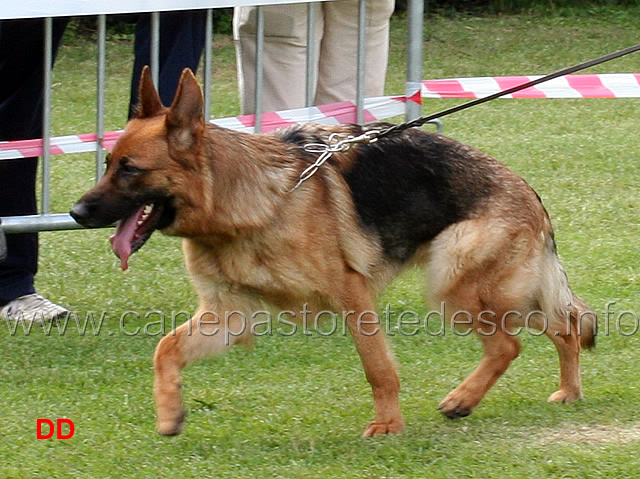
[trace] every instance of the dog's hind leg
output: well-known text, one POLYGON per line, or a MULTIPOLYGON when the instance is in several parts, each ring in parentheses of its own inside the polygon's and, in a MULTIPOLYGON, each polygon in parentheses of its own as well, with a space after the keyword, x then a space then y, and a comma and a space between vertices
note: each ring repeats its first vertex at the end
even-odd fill
POLYGON ((175 435, 181 432, 185 415, 181 391, 181 370, 188 364, 199 359, 224 352, 234 345, 250 340, 250 327, 245 316, 234 308, 201 308, 194 317, 163 338, 157 346, 154 357, 154 392, 157 414, 157 432, 162 435, 175 435), (231 310, 234 314, 227 314, 231 310))
POLYGON ((595 314, 587 304, 571 290, 564 270, 558 259, 553 238, 549 237, 546 243, 544 252, 539 256, 537 266, 539 281, 536 301, 544 313, 544 324, 538 324, 537 329, 544 331, 554 344, 558 353, 560 365, 560 388, 548 398, 548 402, 557 402, 568 403, 582 398, 581 379, 579 360, 581 348, 591 348, 595 346, 595 339, 597 318, 595 314))
POLYGON ((548 399, 549 402, 558 402, 567 403, 575 401, 582 398, 579 359, 580 350, 579 339, 574 327, 570 334, 562 333, 558 331, 551 331, 547 332, 547 336, 552 340, 558 352, 560 364, 560 385, 559 390, 552 394, 548 399))
MULTIPOLYGON (((439 405, 440 412, 451 418, 468 416, 520 352, 520 341, 512 334, 504 319, 512 311, 517 311, 526 288, 520 278, 519 255, 529 252, 529 243, 524 240, 517 241, 517 236, 508 231, 500 234, 505 227, 491 218, 463 222, 449 228, 431 243, 426 272, 431 288, 432 301, 444 302, 448 312, 447 319, 474 330, 483 344, 483 356, 478 366, 458 387, 449 393, 439 405)), ((525 240, 530 236, 524 232, 525 240)))
POLYGON ((383 332, 375 312, 375 302, 365 280, 360 274, 352 273, 348 278, 349 286, 347 290, 346 309, 347 313, 345 318, 353 338, 357 350, 361 358, 366 377, 372 388, 375 411, 374 421, 370 423, 364 431, 363 436, 372 437, 392 433, 397 433, 403 430, 404 422, 400 409, 398 396, 400 385, 395 366, 387 347, 383 332))
POLYGON ((582 300, 574 296, 573 301, 577 302, 578 306, 569 304, 564 318, 557 317, 557 312, 545 326, 543 330, 556 347, 558 354, 560 366, 560 382, 559 389, 548 397, 548 401, 567 403, 582 399, 580 364, 580 353, 583 345, 588 348, 594 345, 592 328, 595 315, 582 300))
POLYGON ((470 415, 472 410, 482 399, 487 392, 510 365, 511 361, 518 356, 520 349, 520 344, 518 340, 501 329, 499 324, 488 334, 483 334, 481 328, 476 330, 483 344, 484 352, 481 362, 473 372, 455 389, 448 394, 439 404, 439 411, 451 419, 470 415))

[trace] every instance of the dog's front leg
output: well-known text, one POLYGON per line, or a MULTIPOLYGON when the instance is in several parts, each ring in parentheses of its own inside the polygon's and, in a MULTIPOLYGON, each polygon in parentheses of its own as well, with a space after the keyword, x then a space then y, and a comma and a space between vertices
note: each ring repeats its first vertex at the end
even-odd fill
POLYGON ((154 356, 154 396, 157 414, 157 433, 168 436, 178 434, 182 431, 185 414, 182 402, 180 372, 185 364, 181 352, 181 344, 184 334, 180 327, 176 330, 174 335, 165 336, 158 345, 154 356))
POLYGON ((154 392, 157 414, 157 430, 159 434, 169 436, 178 434, 182 431, 185 414, 183 406, 181 390, 181 371, 187 364, 205 357, 225 352, 233 345, 246 341, 250 333, 250 325, 247 324, 245 316, 236 311, 231 315, 218 308, 214 311, 207 308, 201 308, 194 317, 163 338, 157 346, 154 357, 154 392))
POLYGON ((350 296, 349 303, 352 308, 346 318, 347 323, 362 361, 366 376, 372 388, 375 411, 375 418, 364 431, 363 436, 372 437, 392 433, 398 433, 404 429, 404 421, 400 409, 398 396, 400 385, 395 366, 387 347, 384 335, 378 317, 375 312, 372 296, 366 286, 364 278, 357 274, 353 274, 351 279, 350 296))

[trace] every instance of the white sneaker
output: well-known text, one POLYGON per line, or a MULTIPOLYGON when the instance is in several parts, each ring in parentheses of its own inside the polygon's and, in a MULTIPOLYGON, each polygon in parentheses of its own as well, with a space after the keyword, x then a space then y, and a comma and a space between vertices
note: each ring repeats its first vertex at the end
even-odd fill
POLYGON ((42 322, 53 321, 70 312, 65 308, 56 304, 36 293, 22 296, 3 306, 0 310, 0 317, 5 320, 35 322, 42 322))

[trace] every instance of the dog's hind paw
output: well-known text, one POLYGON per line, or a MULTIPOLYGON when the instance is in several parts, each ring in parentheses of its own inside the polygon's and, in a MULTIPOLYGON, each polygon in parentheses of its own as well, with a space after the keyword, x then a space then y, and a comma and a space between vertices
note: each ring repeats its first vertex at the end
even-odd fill
POLYGON ((470 415, 472 411, 471 409, 458 407, 450 411, 449 409, 439 408, 440 412, 448 418, 451 419, 456 419, 466 417, 470 415))
POLYGON ((455 419, 469 416, 472 412, 473 407, 477 402, 470 401, 455 390, 442 400, 438 406, 438 410, 449 419, 455 419))
POLYGON ((388 434, 396 434, 401 432, 404 428, 404 423, 402 419, 398 421, 382 422, 373 422, 368 425, 363 434, 363 437, 375 437, 388 434))

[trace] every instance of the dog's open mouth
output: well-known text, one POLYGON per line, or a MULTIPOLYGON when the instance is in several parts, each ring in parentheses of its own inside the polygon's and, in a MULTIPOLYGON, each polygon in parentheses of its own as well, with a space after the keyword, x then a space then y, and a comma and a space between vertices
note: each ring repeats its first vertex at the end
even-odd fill
POLYGON ((133 215, 128 218, 119 221, 115 232, 110 239, 114 253, 121 261, 121 266, 123 271, 128 268, 128 259, 130 255, 140 249, 149 238, 155 229, 160 229, 163 225, 160 223, 167 223, 166 218, 167 209, 168 205, 161 203, 148 203, 139 208, 133 215))

